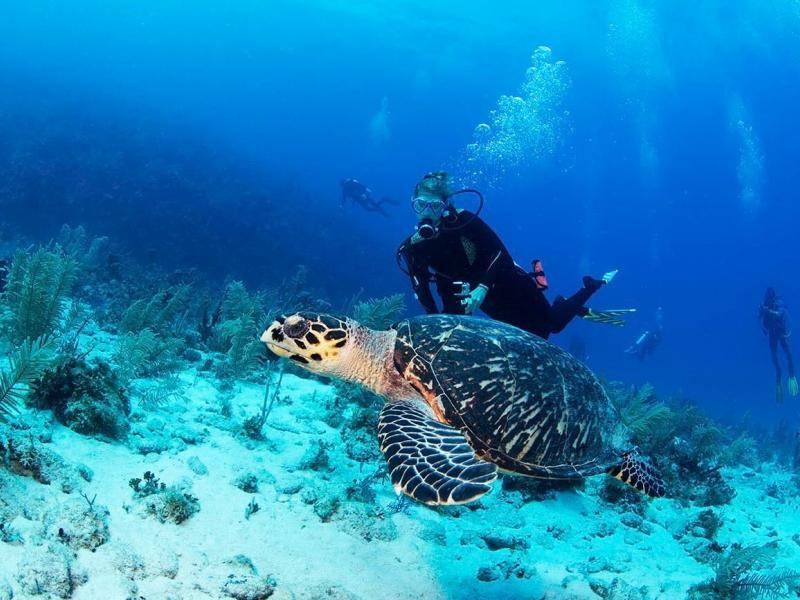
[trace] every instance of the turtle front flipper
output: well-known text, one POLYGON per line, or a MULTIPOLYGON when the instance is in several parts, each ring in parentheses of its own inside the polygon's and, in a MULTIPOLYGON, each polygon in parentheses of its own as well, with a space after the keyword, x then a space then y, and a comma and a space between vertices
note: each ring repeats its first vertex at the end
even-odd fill
POLYGON ((639 454, 638 448, 622 453, 622 462, 609 468, 607 473, 611 476, 652 497, 663 497, 665 493, 665 483, 653 465, 639 454))
POLYGON ((455 428, 435 420, 432 410, 423 401, 405 400, 386 404, 381 411, 378 428, 380 447, 388 462, 391 480, 396 491, 404 493, 418 501, 430 505, 463 504, 476 499, 488 492, 497 475, 496 465, 477 459, 475 453, 462 434, 455 428))

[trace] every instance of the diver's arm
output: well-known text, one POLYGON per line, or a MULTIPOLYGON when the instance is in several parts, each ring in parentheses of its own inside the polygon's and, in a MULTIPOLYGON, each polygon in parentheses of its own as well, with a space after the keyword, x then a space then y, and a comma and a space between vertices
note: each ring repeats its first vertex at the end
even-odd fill
POLYGON ((417 299, 425 310, 427 314, 438 314, 439 312, 434 299, 430 290, 429 281, 427 277, 422 279, 416 275, 411 275, 413 289, 417 299))
POLYGON ((404 244, 399 251, 408 268, 408 274, 410 278, 415 295, 427 314, 435 314, 440 313, 438 309, 430 289, 430 274, 426 266, 419 263, 410 253, 407 246, 404 244))

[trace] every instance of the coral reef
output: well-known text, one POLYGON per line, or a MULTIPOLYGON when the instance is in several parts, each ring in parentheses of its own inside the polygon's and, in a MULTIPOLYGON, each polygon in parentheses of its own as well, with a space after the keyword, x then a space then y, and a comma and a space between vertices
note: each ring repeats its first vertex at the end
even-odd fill
POLYGON ((633 442, 655 463, 667 485, 668 495, 684 502, 698 502, 706 506, 716 506, 729 503, 735 494, 734 489, 724 481, 721 471, 722 467, 740 464, 753 464, 755 443, 751 437, 741 432, 737 434, 716 424, 693 405, 675 402, 663 403, 658 400, 652 387, 630 388, 617 384, 610 384, 607 389, 621 420, 631 432, 633 442))
POLYGON ((45 370, 39 378, 33 382, 28 404, 37 408, 52 410, 58 421, 80 434, 104 436, 115 439, 123 438, 129 429, 128 416, 130 412, 130 405, 127 393, 108 363, 98 359, 92 366, 81 358, 70 357, 55 366, 45 370))
POLYGON ((144 501, 145 513, 153 516, 162 523, 171 522, 177 524, 183 523, 200 510, 200 505, 198 499, 186 491, 183 486, 175 485, 168 486, 162 482, 151 472, 147 471, 143 474, 143 479, 135 478, 130 480, 129 485, 134 490, 134 497, 144 501))

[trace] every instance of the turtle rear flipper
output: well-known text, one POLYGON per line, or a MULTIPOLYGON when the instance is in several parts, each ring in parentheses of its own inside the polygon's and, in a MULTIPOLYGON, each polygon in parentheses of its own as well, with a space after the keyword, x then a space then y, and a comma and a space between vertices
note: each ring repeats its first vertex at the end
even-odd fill
POLYGON ((607 473, 611 476, 652 497, 663 497, 665 493, 665 484, 653 465, 639 454, 637 448, 622 454, 622 462, 609 468, 607 473))
POLYGON ((387 403, 381 411, 378 428, 380 447, 388 462, 391 480, 396 491, 403 492, 418 501, 429 505, 460 504, 472 501, 487 493, 496 477, 496 465, 476 459, 474 451, 460 432, 455 428, 437 421, 429 407, 421 401, 408 400, 387 403))

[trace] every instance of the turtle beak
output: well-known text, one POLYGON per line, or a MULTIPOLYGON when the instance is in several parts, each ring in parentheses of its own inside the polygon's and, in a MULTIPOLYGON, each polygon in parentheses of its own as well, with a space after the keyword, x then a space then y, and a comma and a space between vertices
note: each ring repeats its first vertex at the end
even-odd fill
POLYGON ((282 331, 283 326, 281 322, 276 320, 264 331, 259 340, 266 344, 269 349, 278 356, 288 356, 292 354, 287 345, 284 343, 285 337, 282 331))

